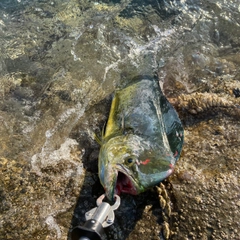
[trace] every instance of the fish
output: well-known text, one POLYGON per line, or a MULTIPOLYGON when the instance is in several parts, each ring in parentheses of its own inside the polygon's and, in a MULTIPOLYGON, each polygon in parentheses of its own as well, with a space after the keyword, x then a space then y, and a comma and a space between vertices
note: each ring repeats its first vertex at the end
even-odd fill
POLYGON ((100 181, 105 191, 106 197, 110 200, 114 200, 115 194, 119 195, 122 193, 136 195, 145 191, 158 184, 173 173, 174 167, 180 156, 182 149, 184 137, 184 130, 177 113, 162 92, 158 80, 152 77, 142 76, 137 78, 124 88, 116 90, 112 101, 109 115, 105 129, 100 140, 101 144, 98 161, 98 172, 100 181))

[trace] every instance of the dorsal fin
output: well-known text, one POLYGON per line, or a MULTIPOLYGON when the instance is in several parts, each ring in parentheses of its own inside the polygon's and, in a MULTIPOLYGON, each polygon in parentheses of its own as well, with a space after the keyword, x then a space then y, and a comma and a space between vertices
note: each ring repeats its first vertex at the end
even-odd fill
POLYGON ((111 135, 119 131, 120 130, 118 125, 117 122, 118 122, 116 118, 117 118, 118 110, 119 100, 118 93, 116 90, 114 97, 112 101, 112 103, 108 120, 104 135, 104 138, 106 138, 111 135))

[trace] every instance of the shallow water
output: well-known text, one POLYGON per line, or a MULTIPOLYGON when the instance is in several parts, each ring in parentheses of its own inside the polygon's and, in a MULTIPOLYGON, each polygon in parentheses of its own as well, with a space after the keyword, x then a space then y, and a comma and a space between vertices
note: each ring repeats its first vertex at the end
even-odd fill
POLYGON ((162 216, 163 206, 159 205, 158 194, 154 190, 136 197, 123 196, 121 207, 116 215, 115 224, 107 230, 106 237, 110 239, 135 239, 140 236, 144 239, 167 239, 165 223, 169 224, 172 239, 240 239, 239 230, 239 156, 239 98, 235 97, 233 89, 240 88, 239 58, 240 38, 240 1, 184 1, 137 1, 133 0, 103 1, 72 0, 66 1, 2 0, 0 4, 0 40, 1 44, 0 67, 0 140, 1 178, 0 233, 1 239, 66 239, 71 227, 84 222, 83 214, 95 205, 95 200, 103 191, 98 181, 97 172, 97 158, 99 147, 93 138, 93 133, 100 133, 107 118, 111 101, 111 95, 114 90, 127 84, 138 75, 153 75, 157 74, 164 93, 175 105, 184 124, 186 136, 184 150, 174 174, 165 184, 171 203, 172 214, 166 217, 162 216), (173 100, 182 94, 189 98, 186 100, 173 100), (209 93, 210 97, 203 95, 196 97, 195 93, 209 93), (228 108, 217 103, 224 100, 228 108))

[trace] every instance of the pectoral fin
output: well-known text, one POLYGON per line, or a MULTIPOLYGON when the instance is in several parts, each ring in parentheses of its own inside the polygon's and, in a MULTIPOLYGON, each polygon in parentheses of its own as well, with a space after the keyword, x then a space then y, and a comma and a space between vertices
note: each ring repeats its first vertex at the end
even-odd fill
POLYGON ((98 144, 101 145, 102 145, 102 141, 100 137, 95 133, 94 132, 93 137, 98 144))

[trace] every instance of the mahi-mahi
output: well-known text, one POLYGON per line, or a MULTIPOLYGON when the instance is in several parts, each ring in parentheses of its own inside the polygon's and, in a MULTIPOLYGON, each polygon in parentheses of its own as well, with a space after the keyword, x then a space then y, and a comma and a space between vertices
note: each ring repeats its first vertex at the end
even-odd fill
POLYGON ((106 196, 112 201, 115 194, 126 193, 136 195, 152 187, 162 181, 173 172, 174 166, 179 158, 182 149, 184 132, 182 124, 175 110, 161 91, 158 80, 146 77, 143 77, 122 89, 115 92, 106 128, 101 140, 101 147, 99 155, 99 176, 101 183, 104 187, 106 196))

